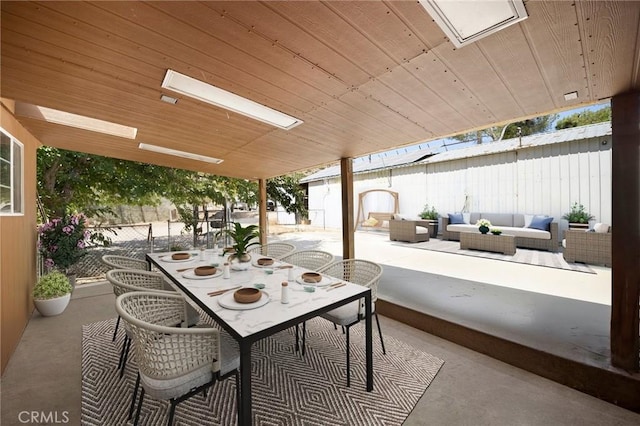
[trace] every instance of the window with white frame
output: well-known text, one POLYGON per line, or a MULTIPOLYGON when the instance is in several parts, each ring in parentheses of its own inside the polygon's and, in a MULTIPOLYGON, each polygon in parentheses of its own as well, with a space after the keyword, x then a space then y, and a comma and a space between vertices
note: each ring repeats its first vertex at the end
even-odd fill
POLYGON ((0 215, 12 215, 23 214, 24 209, 23 200, 23 145, 16 139, 2 128, 0 130, 0 215))

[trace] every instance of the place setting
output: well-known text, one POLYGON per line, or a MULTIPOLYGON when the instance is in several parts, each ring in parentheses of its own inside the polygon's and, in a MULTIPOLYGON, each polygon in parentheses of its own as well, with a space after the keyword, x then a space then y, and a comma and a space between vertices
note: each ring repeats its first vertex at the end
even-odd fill
POLYGON ((198 254, 196 253, 182 252, 178 252, 170 255, 165 255, 159 256, 159 259, 164 262, 173 263, 184 263, 188 262, 193 261, 198 254))
POLYGON ((258 308, 268 303, 270 299, 269 293, 264 290, 264 284, 255 284, 254 286, 250 287, 237 286, 218 290, 207 293, 208 296, 213 297, 219 296, 218 303, 223 308, 234 310, 248 310, 258 308))

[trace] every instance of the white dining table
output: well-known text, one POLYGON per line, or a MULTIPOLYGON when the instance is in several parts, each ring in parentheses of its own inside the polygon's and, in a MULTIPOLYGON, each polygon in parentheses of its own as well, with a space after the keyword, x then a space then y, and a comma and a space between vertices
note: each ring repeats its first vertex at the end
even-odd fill
POLYGON ((257 264, 257 259, 265 256, 253 255, 251 266, 245 270, 231 270, 229 279, 221 273, 226 258, 210 250, 204 252, 190 251, 190 258, 182 261, 173 260, 171 251, 146 254, 147 261, 158 270, 165 274, 173 285, 211 317, 238 342, 240 353, 240 373, 241 379, 239 421, 239 425, 252 425, 251 348, 254 342, 301 323, 338 307, 360 299, 364 299, 365 319, 366 373, 366 391, 373 391, 373 375, 371 289, 324 275, 319 285, 305 284, 300 277, 307 269, 293 267, 293 281, 288 281, 288 264, 275 260, 273 265, 262 267, 257 264), (242 305, 233 301, 233 292, 240 287, 253 287, 257 284, 264 284, 262 299, 257 304, 242 305), (194 267, 217 264, 220 272, 206 278, 196 276, 193 272, 194 267), (282 282, 288 282, 289 304, 281 303, 282 282), (229 291, 215 296, 208 294, 225 289, 229 291), (307 291, 306 287, 314 287, 314 292, 307 291), (338 287, 330 287, 339 283, 345 284, 338 287))

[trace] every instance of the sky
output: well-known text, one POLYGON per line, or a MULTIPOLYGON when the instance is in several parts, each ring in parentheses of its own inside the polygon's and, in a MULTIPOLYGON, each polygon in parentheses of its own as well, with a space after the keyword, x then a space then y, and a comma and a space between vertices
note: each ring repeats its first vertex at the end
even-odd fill
MULTIPOLYGON (((420 149, 433 153, 443 152, 448 150, 461 148, 475 144, 475 142, 461 143, 456 143, 450 139, 439 139, 418 144, 371 155, 371 158, 389 157, 407 152, 411 152, 420 149)), ((570 115, 589 110, 598 110, 610 105, 609 101, 585 107, 582 107, 558 113, 558 117, 552 124, 552 129, 555 129, 556 122, 570 115)), ((355 159, 354 161, 368 161, 369 155, 355 159)))

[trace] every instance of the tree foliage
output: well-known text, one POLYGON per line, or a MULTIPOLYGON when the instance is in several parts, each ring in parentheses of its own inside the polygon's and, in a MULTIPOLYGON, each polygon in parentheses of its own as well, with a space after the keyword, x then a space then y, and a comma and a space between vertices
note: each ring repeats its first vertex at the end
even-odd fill
MULTIPOLYGON (((227 201, 244 201, 252 205, 258 204, 258 184, 254 181, 224 177, 198 172, 176 169, 47 147, 38 149, 37 162, 38 191, 45 211, 49 217, 61 217, 68 213, 81 211, 91 218, 110 212, 116 205, 156 205, 165 197, 177 206, 182 220, 187 225, 194 224, 193 206, 212 204, 226 206, 227 201)), ((287 212, 305 215, 304 192, 299 184, 300 174, 274 178, 267 181, 267 195, 285 208, 287 212)))
POLYGON ((527 136, 533 134, 544 132, 550 129, 553 122, 557 117, 556 113, 522 121, 510 123, 505 126, 494 126, 479 130, 454 136, 451 138, 461 143, 474 142, 479 143, 495 141, 499 140, 504 128, 503 140, 520 136, 527 136))
POLYGON ((588 110, 570 115, 558 121, 556 125, 556 130, 575 127, 598 123, 602 122, 611 121, 611 107, 609 106, 594 111, 588 110))

